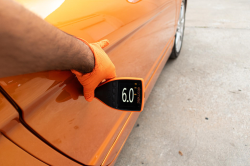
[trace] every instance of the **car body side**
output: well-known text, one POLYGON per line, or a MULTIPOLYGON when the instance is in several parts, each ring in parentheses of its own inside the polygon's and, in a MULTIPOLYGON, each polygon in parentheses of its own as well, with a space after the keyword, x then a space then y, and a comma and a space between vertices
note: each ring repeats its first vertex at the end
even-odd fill
MULTIPOLYGON (((0 130, 3 137, 7 138, 28 153, 50 165, 114 165, 114 164, 140 113, 135 113, 119 111, 111 109, 97 100, 90 103, 85 100, 82 94, 82 88, 74 75, 67 71, 51 71, 4 78, 0 79, 1 92, 12 106, 7 107, 16 113, 7 117, 4 122, 0 122, 0 130)), ((49 22, 60 29, 74 36, 83 38, 89 42, 95 42, 106 38, 110 40, 110 46, 105 50, 108 54, 115 65, 118 77, 139 77, 144 79, 145 83, 145 101, 146 101, 158 77, 170 55, 174 44, 175 32, 180 10, 181 0, 143 0, 136 3, 129 3, 125 0, 70 0, 61 1, 57 0, 50 1, 28 0, 17 0, 21 3, 44 18, 49 22), (53 5, 55 9, 52 10, 53 5)), ((0 107, 0 113, 7 114, 2 110, 6 107, 0 107)))

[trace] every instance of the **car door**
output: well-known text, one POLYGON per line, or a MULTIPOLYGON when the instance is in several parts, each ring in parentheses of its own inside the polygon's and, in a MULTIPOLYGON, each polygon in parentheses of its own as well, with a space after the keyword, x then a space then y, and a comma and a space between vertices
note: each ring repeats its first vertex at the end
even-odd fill
MULTIPOLYGON (((115 65, 118 77, 139 77, 144 79, 146 88, 154 77, 154 73, 160 63, 166 63, 161 61, 163 56, 166 56, 166 50, 170 48, 175 33, 176 13, 176 0, 77 0, 67 0, 63 1, 57 0, 17 0, 28 8, 36 13, 55 26, 69 34, 74 36, 83 38, 89 42, 94 42, 104 39, 109 39, 111 44, 105 50, 108 54, 115 65)), ((82 91, 82 87, 77 80, 75 76, 68 71, 50 71, 5 78, 0 79, 1 86, 19 106, 22 114, 23 122, 32 132, 48 144, 54 147, 64 155, 86 165, 100 165, 109 151, 128 118, 132 113, 114 110, 95 99, 91 102, 87 102, 84 98, 82 91)), ((152 88, 152 86, 146 90, 147 98, 152 88)))

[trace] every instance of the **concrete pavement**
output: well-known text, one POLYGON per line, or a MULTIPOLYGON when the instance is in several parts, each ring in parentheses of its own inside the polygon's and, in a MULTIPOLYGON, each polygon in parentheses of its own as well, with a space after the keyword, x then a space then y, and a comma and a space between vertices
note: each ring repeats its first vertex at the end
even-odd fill
POLYGON ((189 0, 186 18, 186 28, 185 32, 184 43, 180 57, 176 60, 168 62, 162 72, 142 112, 117 161, 115 166, 183 166, 187 165, 194 166, 250 166, 250 38, 250 0, 212 0, 208 1, 204 0, 189 0))

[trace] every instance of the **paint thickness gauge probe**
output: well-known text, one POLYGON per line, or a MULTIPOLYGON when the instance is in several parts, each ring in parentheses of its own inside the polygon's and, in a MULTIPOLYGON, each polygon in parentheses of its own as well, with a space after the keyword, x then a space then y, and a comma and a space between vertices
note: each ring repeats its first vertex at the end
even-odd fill
POLYGON ((127 77, 118 77, 120 78, 115 78, 107 81, 101 84, 96 88, 95 93, 95 97, 108 106, 115 109, 123 111, 127 111, 140 112, 143 110, 144 102, 144 83, 143 79, 139 78, 127 77))

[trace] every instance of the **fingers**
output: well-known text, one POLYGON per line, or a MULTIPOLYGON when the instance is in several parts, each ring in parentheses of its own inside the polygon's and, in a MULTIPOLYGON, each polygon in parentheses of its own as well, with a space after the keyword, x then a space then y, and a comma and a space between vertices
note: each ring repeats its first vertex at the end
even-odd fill
POLYGON ((105 40, 102 40, 96 43, 97 44, 102 48, 104 48, 109 45, 109 40, 107 39, 103 39, 105 40))
POLYGON ((87 101, 90 102, 93 100, 94 96, 94 90, 92 91, 85 91, 84 89, 84 96, 87 101))

